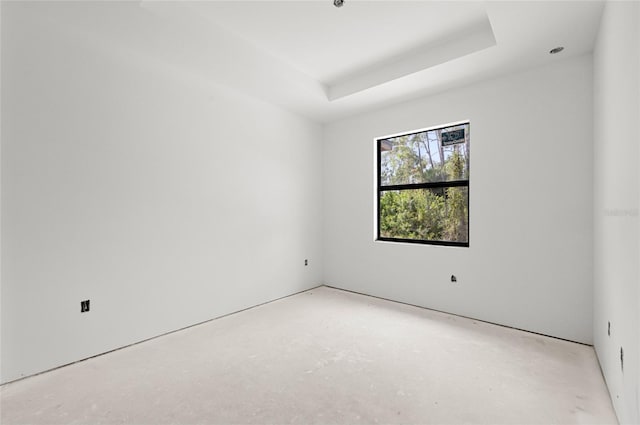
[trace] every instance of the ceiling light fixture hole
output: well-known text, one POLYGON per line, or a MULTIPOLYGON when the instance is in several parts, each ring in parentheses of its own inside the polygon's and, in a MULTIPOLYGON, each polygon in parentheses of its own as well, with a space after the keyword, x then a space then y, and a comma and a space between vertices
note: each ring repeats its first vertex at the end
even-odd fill
POLYGON ((564 47, 560 46, 555 48, 554 48, 549 51, 550 54, 556 54, 562 52, 564 49, 564 47))
POLYGON ((334 0, 333 3, 335 7, 339 7, 338 8, 343 6, 344 2, 344 0, 334 0))

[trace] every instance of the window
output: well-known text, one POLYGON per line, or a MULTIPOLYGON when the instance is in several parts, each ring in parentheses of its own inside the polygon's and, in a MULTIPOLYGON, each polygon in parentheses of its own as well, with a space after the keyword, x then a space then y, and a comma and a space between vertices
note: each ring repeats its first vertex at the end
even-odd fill
POLYGON ((469 123, 466 122, 377 139, 377 240, 457 246, 469 246, 469 123))

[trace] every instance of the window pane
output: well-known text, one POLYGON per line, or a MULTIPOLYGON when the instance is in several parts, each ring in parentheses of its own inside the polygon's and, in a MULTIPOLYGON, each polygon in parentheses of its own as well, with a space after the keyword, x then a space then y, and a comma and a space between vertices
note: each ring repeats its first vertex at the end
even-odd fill
POLYGON ((450 187, 448 188, 400 190, 401 191, 383 191, 380 195, 380 237, 429 241, 468 242, 468 187, 450 187))
POLYGON ((395 137, 379 141, 381 168, 380 182, 383 186, 392 185, 439 182, 469 179, 469 124, 461 124, 461 125, 395 137))

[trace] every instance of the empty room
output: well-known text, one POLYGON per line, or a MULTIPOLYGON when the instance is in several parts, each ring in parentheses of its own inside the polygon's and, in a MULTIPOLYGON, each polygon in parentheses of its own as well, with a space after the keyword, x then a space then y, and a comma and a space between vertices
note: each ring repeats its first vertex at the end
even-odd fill
POLYGON ((391 1, 325 0, 292 1, 0 1, 0 167, 0 424, 640 424, 640 417, 640 1, 391 1))

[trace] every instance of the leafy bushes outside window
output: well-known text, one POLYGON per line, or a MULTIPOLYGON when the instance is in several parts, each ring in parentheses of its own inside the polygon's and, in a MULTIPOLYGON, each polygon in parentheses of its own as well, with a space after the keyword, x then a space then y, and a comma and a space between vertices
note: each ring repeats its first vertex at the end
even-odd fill
POLYGON ((469 246, 469 123, 462 123, 390 137, 377 139, 378 172, 377 176, 378 192, 378 240, 460 246, 469 246))

